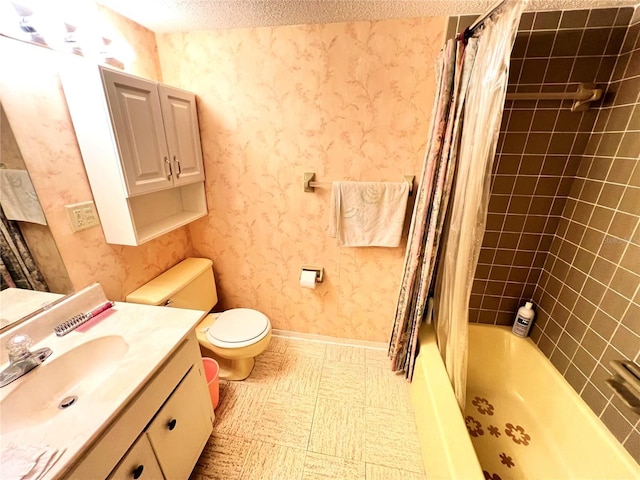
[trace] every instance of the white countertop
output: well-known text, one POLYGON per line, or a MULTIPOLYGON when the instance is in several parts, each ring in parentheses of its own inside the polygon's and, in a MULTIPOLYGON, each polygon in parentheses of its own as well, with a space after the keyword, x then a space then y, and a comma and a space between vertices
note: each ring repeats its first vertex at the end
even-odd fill
POLYGON ((46 292, 33 292, 35 291, 16 288, 8 288, 0 292, 0 328, 11 324, 39 309, 49 304, 63 295, 46 292))
MULTIPOLYGON (((167 359, 206 313, 201 311, 123 303, 118 302, 114 307, 97 317, 98 321, 84 332, 74 331, 62 337, 57 337, 53 332, 33 345, 31 350, 49 346, 54 353, 41 365, 23 377, 0 389, 0 402, 4 401, 8 396, 21 394, 20 390, 31 377, 47 375, 47 368, 65 353, 86 342, 107 336, 121 336, 128 347, 114 371, 103 381, 67 410, 56 410, 61 398, 43 399, 42 409, 56 409, 50 416, 51 420, 44 422, 39 421, 21 428, 9 428, 1 433, 0 446, 3 450, 11 444, 18 446, 34 446, 67 449, 45 478, 58 478, 72 466, 126 405, 131 401, 144 385, 167 359)), ((12 411, 5 411, 0 403, 0 416, 11 415, 12 411)), ((4 369, 8 363, 3 363, 0 368, 4 369)), ((90 353, 85 360, 91 362, 90 353)), ((41 418, 40 411, 33 414, 41 418)), ((3 347, 7 337, 4 333, 3 347)), ((14 330, 23 330, 22 325, 14 330)))

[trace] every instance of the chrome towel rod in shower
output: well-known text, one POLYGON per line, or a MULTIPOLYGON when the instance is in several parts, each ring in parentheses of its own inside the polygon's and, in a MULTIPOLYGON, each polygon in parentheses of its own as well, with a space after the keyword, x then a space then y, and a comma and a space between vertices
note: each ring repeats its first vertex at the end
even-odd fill
MULTIPOLYGON (((315 188, 319 188, 328 187, 331 185, 331 182, 319 182, 315 181, 315 172, 304 172, 304 192, 314 192, 315 188)), ((409 196, 412 196, 413 192, 413 188, 415 176, 411 175, 406 175, 403 177, 403 181, 409 183, 409 196)))
POLYGON ((575 100, 571 108, 571 112, 578 111, 583 111, 588 110, 590 102, 599 100, 602 96, 602 89, 597 89, 594 85, 580 83, 576 92, 544 92, 522 93, 507 93, 506 98, 508 100, 575 100))

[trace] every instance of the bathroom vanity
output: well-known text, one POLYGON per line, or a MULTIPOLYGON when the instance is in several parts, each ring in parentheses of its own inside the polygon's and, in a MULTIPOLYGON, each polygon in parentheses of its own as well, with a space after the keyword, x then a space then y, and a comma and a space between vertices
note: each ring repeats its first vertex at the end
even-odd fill
MULTIPOLYGON (((0 390, 0 441, 3 451, 11 444, 21 446, 48 447, 65 451, 44 478, 162 479, 188 478, 211 433, 214 418, 197 341, 193 329, 205 312, 120 303, 78 329, 60 338, 53 334, 53 326, 68 317, 70 312, 87 311, 106 300, 99 284, 94 284, 83 291, 86 297, 83 302, 74 297, 57 305, 44 315, 38 316, 1 335, 0 342, 3 346, 11 336, 24 332, 33 338, 33 349, 47 346, 54 352, 42 365, 0 390), (71 405, 62 409, 63 399, 70 399, 71 405)), ((6 353, 2 352, 2 369, 7 365, 6 353)))

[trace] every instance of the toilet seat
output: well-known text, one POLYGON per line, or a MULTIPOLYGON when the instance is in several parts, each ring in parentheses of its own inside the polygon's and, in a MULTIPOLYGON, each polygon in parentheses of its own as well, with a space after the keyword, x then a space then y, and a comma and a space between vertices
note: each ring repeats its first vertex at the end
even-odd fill
POLYGON ((268 317, 262 313, 256 310, 244 308, 237 308, 228 310, 219 314, 207 331, 206 334, 207 339, 212 345, 223 348, 242 348, 256 343, 266 336, 270 330, 270 322, 268 317))

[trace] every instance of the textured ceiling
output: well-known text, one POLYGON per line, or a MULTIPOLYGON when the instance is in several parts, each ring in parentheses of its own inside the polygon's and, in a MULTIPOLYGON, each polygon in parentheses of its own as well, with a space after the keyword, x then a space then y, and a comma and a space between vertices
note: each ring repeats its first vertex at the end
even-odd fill
MULTIPOLYGON (((494 4, 494 0, 450 0, 446 1, 426 0, 97 0, 102 4, 156 32, 168 32, 304 24, 420 17, 468 14, 480 14, 494 4)), ((527 10, 552 10, 637 5, 639 0, 530 0, 527 10)))

